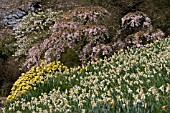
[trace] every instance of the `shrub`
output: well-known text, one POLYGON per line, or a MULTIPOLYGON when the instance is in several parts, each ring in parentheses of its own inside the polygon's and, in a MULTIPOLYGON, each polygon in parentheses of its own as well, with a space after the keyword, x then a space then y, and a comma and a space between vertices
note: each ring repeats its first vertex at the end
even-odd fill
POLYGON ((125 41, 127 45, 127 46, 131 47, 132 46, 140 47, 146 45, 148 43, 150 43, 157 40, 161 40, 166 37, 165 36, 165 35, 163 31, 159 29, 155 29, 157 30, 152 30, 142 31, 142 30, 131 35, 128 35, 126 39, 125 40, 125 41))
POLYGON ((12 57, 12 53, 13 55, 15 50, 13 47, 13 43, 15 42, 15 39, 12 37, 14 37, 13 32, 10 28, 3 28, 5 29, 0 29, 0 95, 3 96, 7 96, 10 92, 11 86, 9 86, 9 84, 13 84, 15 80, 17 80, 20 74, 19 65, 19 63, 15 61, 16 60, 12 57))
POLYGON ((11 90, 12 86, 13 83, 7 83, 2 86, 0 92, 1 90, 0 95, 3 97, 5 97, 9 95, 11 90))
POLYGON ((126 33, 124 34, 127 35, 131 34, 135 32, 137 32, 143 29, 146 30, 151 30, 152 28, 151 19, 145 14, 141 12, 137 11, 138 12, 132 12, 131 14, 131 12, 127 14, 123 17, 121 18, 122 26, 122 31, 126 33))
POLYGON ((79 56, 77 52, 76 52, 72 49, 69 48, 65 50, 67 51, 61 55, 61 57, 60 61, 65 65, 68 67, 72 67, 79 66, 81 63, 78 56, 79 56))
POLYGON ((41 41, 49 37, 51 33, 50 28, 54 23, 56 19, 61 18, 62 13, 61 11, 55 12, 54 13, 51 9, 47 9, 47 10, 39 12, 29 12, 28 15, 24 16, 22 20, 17 26, 14 30, 15 32, 15 37, 16 41, 15 45, 17 49, 14 56, 19 57, 27 56, 28 52, 29 49, 35 44, 39 42, 43 42, 41 41))
POLYGON ((138 12, 134 12, 126 14, 121 20, 122 24, 122 28, 118 31, 117 39, 119 40, 118 38, 122 39, 125 46, 124 47, 124 48, 133 47, 131 46, 140 47, 148 43, 150 43, 154 41, 155 40, 160 40, 164 38, 165 37, 165 33, 162 30, 153 28, 151 23, 151 19, 145 14, 141 12, 137 11, 138 12))
POLYGON ((34 45, 33 47, 29 49, 28 55, 24 65, 28 68, 39 65, 41 59, 45 60, 45 62, 49 63, 53 61, 57 61, 61 60, 61 55, 66 52, 65 48, 70 48, 77 52, 79 55, 78 57, 82 64, 86 64, 89 60, 92 61, 96 58, 103 57, 111 54, 115 50, 129 47, 134 46, 138 46, 136 47, 142 46, 145 44, 164 37, 164 33, 160 30, 155 31, 152 27, 151 23, 151 19, 145 14, 141 12, 137 12, 129 13, 122 18, 122 29, 120 29, 118 35, 114 36, 119 40, 117 41, 113 40, 113 37, 109 37, 109 31, 107 26, 105 23, 105 17, 110 17, 108 11, 103 8, 99 7, 80 7, 70 11, 64 14, 64 18, 56 21, 52 29, 53 33, 49 38, 44 40, 42 43, 34 45), (140 34, 140 30, 144 31, 143 37, 137 35, 140 34))
POLYGON ((9 94, 11 90, 10 90, 13 83, 17 80, 20 75, 21 71, 20 73, 19 67, 19 63, 15 61, 15 59, 11 57, 6 60, 8 61, 1 60, 0 63, 0 71, 1 69, 0 74, 0 83, 1 81, 0 86, 1 84, 0 89, 0 95, 3 96, 8 96, 8 94, 9 94))
POLYGON ((130 13, 126 14, 122 19, 122 27, 140 27, 138 26, 146 27, 148 29, 152 27, 151 24, 151 19, 145 14, 141 12, 137 12, 139 11, 132 13, 130 13))
POLYGON ((0 29, 0 58, 4 59, 5 60, 9 59, 7 58, 13 55, 11 54, 14 54, 15 49, 13 48, 13 44, 15 41, 16 40, 12 37, 14 37, 13 32, 10 28, 5 28, 7 29, 0 29))
POLYGON ((79 57, 79 58, 82 62, 85 61, 88 54, 90 55, 88 52, 89 50, 90 52, 92 47, 105 42, 108 38, 109 40, 107 29, 104 27, 106 26, 81 25, 83 26, 80 26, 75 29, 69 29, 69 28, 60 32, 54 32, 50 38, 45 40, 44 41, 44 42, 31 48, 29 51, 29 54, 27 59, 24 65, 28 67, 38 65, 41 59, 43 59, 48 63, 54 60, 57 61, 59 61, 61 57, 61 54, 65 52, 65 48, 71 48, 78 52, 80 54, 79 57), (90 44, 89 48, 85 47, 89 44, 90 44))
POLYGON ((41 59, 45 60, 45 62, 49 63, 53 61, 59 61, 63 53, 66 52, 65 48, 70 48, 77 52, 79 54, 79 58, 81 62, 85 62, 89 60, 85 59, 88 57, 91 59, 90 55, 92 54, 87 52, 93 48, 93 47, 98 45, 99 44, 104 44, 110 40, 108 35, 108 31, 106 27, 103 25, 94 25, 96 24, 100 24, 97 22, 101 21, 99 20, 104 21, 104 17, 109 15, 109 14, 104 8, 98 7, 79 7, 81 8, 76 8, 72 11, 67 12, 69 13, 64 14, 64 19, 57 20, 54 25, 52 30, 53 32, 51 36, 47 39, 46 39, 41 43, 36 45, 29 49, 28 56, 24 64, 27 68, 30 68, 31 66, 35 66, 39 65, 41 59), (85 21, 87 25, 83 25, 85 21))
POLYGON ((91 23, 95 23, 99 25, 106 24, 106 22, 110 17, 111 14, 104 8, 99 6, 93 6, 89 7, 79 7, 72 10, 65 14, 66 18, 70 18, 75 21, 85 25, 86 24, 91 23))

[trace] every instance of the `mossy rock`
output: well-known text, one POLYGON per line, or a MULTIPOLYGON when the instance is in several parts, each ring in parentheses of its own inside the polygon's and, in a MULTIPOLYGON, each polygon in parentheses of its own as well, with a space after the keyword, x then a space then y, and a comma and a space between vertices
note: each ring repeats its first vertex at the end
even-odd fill
POLYGON ((1 92, 1 96, 5 97, 9 95, 12 87, 12 83, 6 83, 6 84, 2 86, 0 92, 1 90, 0 94, 1 92))
POLYGON ((67 48, 65 53, 62 54, 61 57, 60 61, 65 65, 68 67, 74 67, 80 65, 81 63, 79 59, 78 54, 77 52, 70 48, 67 48))

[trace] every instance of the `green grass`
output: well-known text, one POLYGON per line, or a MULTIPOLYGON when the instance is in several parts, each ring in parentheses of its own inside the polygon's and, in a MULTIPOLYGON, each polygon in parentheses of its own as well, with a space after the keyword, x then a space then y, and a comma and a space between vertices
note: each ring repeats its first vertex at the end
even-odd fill
POLYGON ((126 50, 123 51, 118 54, 114 54, 111 58, 99 59, 95 62, 90 62, 85 66, 70 69, 69 72, 64 73, 59 76, 53 76, 47 80, 43 83, 40 82, 35 84, 36 89, 33 88, 29 90, 24 94, 19 96, 17 100, 8 100, 5 108, 7 112, 12 112, 21 111, 25 113, 30 113, 34 111, 39 112, 45 112, 64 113, 68 112, 75 113, 87 112, 88 113, 166 113, 170 112, 170 38, 161 41, 146 45, 145 47, 126 50))

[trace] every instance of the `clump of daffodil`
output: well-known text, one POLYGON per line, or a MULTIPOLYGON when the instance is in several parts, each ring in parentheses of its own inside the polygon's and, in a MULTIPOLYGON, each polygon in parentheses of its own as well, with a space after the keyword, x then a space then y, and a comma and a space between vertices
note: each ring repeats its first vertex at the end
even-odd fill
MULTIPOLYGON (((34 88, 34 90, 36 89, 35 84, 40 82, 42 83, 47 80, 48 77, 44 75, 48 74, 46 73, 52 74, 50 73, 61 73, 68 68, 62 64, 60 63, 62 62, 53 62, 49 64, 46 65, 44 61, 41 61, 41 62, 40 66, 36 67, 32 67, 30 70, 25 73, 22 73, 18 80, 14 83, 12 88, 11 95, 8 96, 7 100, 15 100, 19 95, 23 94, 28 90, 34 88)), ((53 74, 55 75, 57 74, 53 74)))
POLYGON ((65 113, 84 113, 89 111, 92 112, 102 112, 106 111, 110 113, 117 113, 121 111, 126 111, 138 113, 163 112, 167 112, 170 110, 169 106, 170 96, 170 79, 169 75, 170 71, 169 64, 170 59, 169 55, 170 51, 170 38, 158 42, 146 45, 146 47, 137 48, 137 49, 122 50, 119 54, 115 53, 111 57, 102 59, 95 59, 96 61, 89 62, 87 65, 70 68, 62 73, 64 66, 58 62, 58 64, 54 62, 45 66, 43 65, 39 68, 32 68, 33 71, 35 71, 43 69, 43 76, 48 76, 49 74, 51 78, 46 80, 44 84, 36 84, 31 91, 22 90, 23 92, 27 91, 27 94, 20 97, 15 101, 12 101, 6 104, 7 105, 5 108, 8 113, 20 111, 24 113, 27 112, 48 113, 46 112, 56 113, 60 112, 65 113), (58 72, 59 73, 63 76, 58 76, 58 72), (49 88, 48 91, 43 89, 49 88), (150 108, 153 108, 151 112, 150 108), (44 90, 39 90, 41 88, 44 90))

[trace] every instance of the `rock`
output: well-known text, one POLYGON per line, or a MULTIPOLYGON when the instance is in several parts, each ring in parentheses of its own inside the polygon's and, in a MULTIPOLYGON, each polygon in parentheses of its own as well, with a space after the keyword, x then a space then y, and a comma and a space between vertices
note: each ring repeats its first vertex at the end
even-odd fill
POLYGON ((36 0, 27 0, 20 3, 20 2, 17 1, 19 0, 6 0, 2 1, 2 4, 0 4, 0 8, 1 6, 0 11, 2 16, 0 21, 1 25, 2 23, 4 27, 5 26, 15 27, 16 25, 20 20, 23 16, 27 15, 27 12, 30 11, 34 11, 38 8, 40 8, 40 5, 37 5, 40 3, 36 0))

